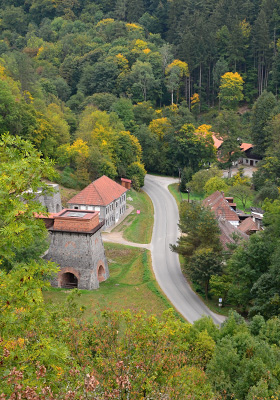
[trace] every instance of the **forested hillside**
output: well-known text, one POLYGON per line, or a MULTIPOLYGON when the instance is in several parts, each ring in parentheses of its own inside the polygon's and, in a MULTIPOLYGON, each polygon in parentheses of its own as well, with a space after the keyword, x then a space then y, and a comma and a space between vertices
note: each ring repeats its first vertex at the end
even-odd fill
MULTIPOLYGON (((40 72, 43 78, 55 80, 54 85, 60 96, 66 101, 78 91, 82 95, 90 95, 96 92, 110 92, 117 94, 126 92, 130 86, 126 80, 118 79, 118 88, 116 81, 125 64, 110 63, 110 58, 120 53, 129 60, 129 70, 137 59, 141 50, 146 50, 146 57, 142 56, 140 61, 148 63, 156 80, 161 80, 161 73, 174 57, 188 63, 190 77, 185 88, 187 97, 197 91, 202 99, 208 104, 212 104, 216 99, 220 76, 228 70, 241 73, 245 81, 245 98, 250 102, 267 87, 276 93, 279 82, 279 25, 280 5, 276 0, 254 1, 186 1, 182 0, 164 1, 129 1, 124 0, 108 1, 71 0, 67 1, 54 0, 36 1, 1 1, 1 53, 8 53, 11 49, 22 51, 31 58, 37 57, 41 60, 40 65, 44 72, 40 72), (128 45, 134 39, 143 40, 134 47, 133 55, 128 55, 132 47, 128 45), (159 60, 159 54, 151 54, 158 51, 164 46, 164 61, 159 60), (56 82, 59 75, 66 81, 68 87, 60 80, 56 82), (93 82, 89 82, 92 73, 97 77, 93 82), (118 47, 114 52, 111 47, 118 47), (140 24, 142 28, 136 26, 135 23, 140 24)), ((166 103, 168 95, 160 84, 146 95, 150 98, 166 103)), ((139 93, 133 93, 136 99, 139 93)))
POLYGON ((0 132, 8 131, 31 140, 45 155, 56 159, 61 172, 61 182, 69 186, 82 186, 104 173, 113 178, 123 176, 132 178, 136 188, 142 185, 145 170, 162 173, 178 173, 178 168, 189 166, 195 171, 207 162, 213 161, 213 148, 205 140, 211 128, 202 124, 206 122, 222 135, 238 137, 259 144, 256 129, 251 127, 248 112, 241 116, 224 111, 219 117, 217 109, 218 104, 224 109, 235 109, 242 100, 250 105, 267 89, 276 95, 279 82, 279 59, 280 7, 278 1, 202 1, 92 1, 90 0, 1 1, 0 46, 1 88, 0 132), (197 135, 196 130, 202 125, 202 130, 206 135, 197 135))
POLYGON ((280 107, 278 96, 280 80, 280 4, 279 0, 95 0, 0 0, 0 399, 54 400, 103 399, 146 399, 277 400, 280 395, 279 245, 280 107), (57 273, 57 266, 40 258, 48 246, 46 228, 34 215, 46 211, 34 200, 37 187, 48 190, 45 180, 56 180, 65 186, 80 189, 103 174, 113 178, 128 177, 137 191, 143 184, 146 171, 160 174, 181 175, 181 190, 190 189, 192 195, 202 198, 216 190, 222 190, 238 199, 243 210, 250 204, 263 206, 266 212, 263 232, 252 235, 247 242, 223 252, 218 238, 219 232, 209 213, 203 211, 199 203, 194 205, 196 220, 191 226, 186 202, 182 204, 181 224, 188 236, 183 237, 184 247, 182 253, 189 263, 187 270, 197 287, 204 287, 205 296, 221 297, 251 320, 246 320, 232 311, 220 330, 206 317, 191 325, 166 312, 161 319, 142 313, 105 311, 86 320, 83 307, 77 307, 76 298, 79 294, 73 291, 65 304, 55 305, 44 301, 42 291, 48 290, 51 275, 57 273), (220 168, 229 168, 240 157, 240 142, 253 143, 256 155, 263 158, 251 180, 240 171, 232 178, 224 179, 220 168), (212 136, 214 132, 223 143, 219 161, 212 136))

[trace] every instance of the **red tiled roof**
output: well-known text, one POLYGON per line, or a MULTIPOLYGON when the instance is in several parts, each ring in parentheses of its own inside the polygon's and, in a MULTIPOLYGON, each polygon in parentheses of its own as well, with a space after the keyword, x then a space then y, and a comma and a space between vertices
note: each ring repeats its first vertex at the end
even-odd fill
POLYGON ((249 218, 244 219, 238 227, 238 229, 242 232, 246 233, 246 234, 250 232, 251 231, 258 231, 259 229, 257 225, 253 220, 251 217, 247 217, 249 218))
POLYGON ((223 142, 223 140, 218 138, 213 134, 212 136, 214 143, 214 147, 217 149, 219 149, 223 142))
POLYGON ((249 236, 246 234, 240 231, 228 221, 222 218, 218 218, 218 224, 221 232, 220 239, 221 242, 225 250, 228 250, 227 244, 233 243, 237 242, 236 241, 233 236, 237 237, 238 235, 238 242, 243 239, 248 241, 249 236))
POLYGON ((251 148, 253 148, 253 145, 249 143, 242 143, 240 146, 241 151, 246 151, 250 149, 251 148))
POLYGON ((121 177, 121 181, 131 183, 132 181, 130 179, 122 178, 121 177))
MULTIPOLYGON (((218 138, 217 136, 213 134, 212 137, 214 141, 214 147, 218 149, 219 149, 223 142, 223 140, 218 138)), ((240 148, 241 151, 246 151, 253 147, 253 145, 249 143, 241 143, 240 148)))
POLYGON ((221 217, 229 221, 239 221, 239 218, 236 212, 232 209, 230 205, 225 198, 223 193, 218 191, 217 191, 212 194, 203 200, 203 205, 207 207, 207 206, 211 208, 211 209, 215 214, 216 218, 221 217))
POLYGON ((70 204, 89 205, 100 206, 105 206, 117 199, 128 190, 106 176, 104 175, 98 179, 90 184, 84 189, 67 202, 70 204))

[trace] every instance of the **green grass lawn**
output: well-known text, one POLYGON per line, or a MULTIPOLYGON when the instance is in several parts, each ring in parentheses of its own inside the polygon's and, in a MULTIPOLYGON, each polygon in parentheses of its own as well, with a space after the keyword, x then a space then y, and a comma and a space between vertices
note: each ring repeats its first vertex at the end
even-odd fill
POLYGON ((245 209, 241 201, 242 200, 240 200, 235 197, 234 196, 234 201, 236 204, 236 208, 239 210, 248 211, 249 214, 250 212, 250 207, 253 206, 254 206, 253 201, 253 197, 248 199, 246 202, 246 206, 245 209))
MULTIPOLYGON (((101 283, 99 289, 90 291, 80 290, 81 295, 77 300, 79 306, 86 306, 85 317, 89 319, 96 312, 102 311, 106 309, 117 310, 129 309, 136 310, 144 310, 149 314, 154 314, 160 317, 164 310, 172 307, 161 291, 152 272, 150 252, 148 250, 125 246, 117 244, 105 243, 105 250, 109 266, 110 276, 107 281, 101 283)), ((45 300, 60 304, 65 301, 71 290, 52 288, 44 293, 45 300)))
POLYGON ((152 202, 147 194, 143 191, 137 192, 131 189, 127 194, 127 198, 131 197, 134 200, 127 200, 127 203, 132 205, 134 209, 130 215, 119 225, 113 231, 123 231, 123 237, 127 240, 136 243, 150 243, 152 235, 154 219, 154 213, 153 206, 152 202), (140 214, 137 214, 137 210, 140 210, 140 214))
MULTIPOLYGON (((180 202, 182 200, 188 200, 188 193, 180 193, 178 190, 178 184, 176 183, 169 185, 168 188, 170 192, 173 196, 175 199, 177 203, 178 206, 180 202)), ((189 195, 189 199, 192 200, 203 200, 205 196, 203 195, 198 195, 194 193, 190 193, 189 195)))

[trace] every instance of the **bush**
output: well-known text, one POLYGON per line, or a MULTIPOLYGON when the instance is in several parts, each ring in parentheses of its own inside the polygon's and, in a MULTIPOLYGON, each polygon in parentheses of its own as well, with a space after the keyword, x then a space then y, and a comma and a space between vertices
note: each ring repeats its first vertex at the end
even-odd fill
POLYGON ((66 167, 61 173, 60 177, 57 179, 58 183, 65 187, 75 189, 79 189, 80 187, 79 182, 76 176, 75 175, 75 170, 70 167, 66 167))
POLYGON ((141 190, 140 189, 139 179, 137 175, 136 177, 135 175, 131 177, 132 184, 133 188, 137 191, 141 190))
POLYGON ((144 164, 142 164, 138 162, 133 162, 135 163, 130 164, 127 169, 127 177, 132 180, 133 177, 137 177, 139 182, 139 187, 142 187, 144 184, 144 180, 146 173, 146 171, 143 165, 144 164))

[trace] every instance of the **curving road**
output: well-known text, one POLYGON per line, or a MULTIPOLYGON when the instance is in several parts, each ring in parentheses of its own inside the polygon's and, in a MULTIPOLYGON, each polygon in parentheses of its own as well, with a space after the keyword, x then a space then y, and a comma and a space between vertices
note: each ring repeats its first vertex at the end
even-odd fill
POLYGON ((178 223, 179 217, 177 205, 173 197, 168 190, 168 185, 177 181, 176 179, 146 175, 144 189, 151 199, 154 206, 154 225, 151 246, 152 259, 153 269, 157 280, 161 288, 170 301, 182 316, 191 323, 205 315, 211 316, 215 324, 221 324, 226 318, 216 314, 209 310, 196 294, 192 291, 181 271, 178 254, 171 251, 169 245, 175 244, 179 234, 178 223))

